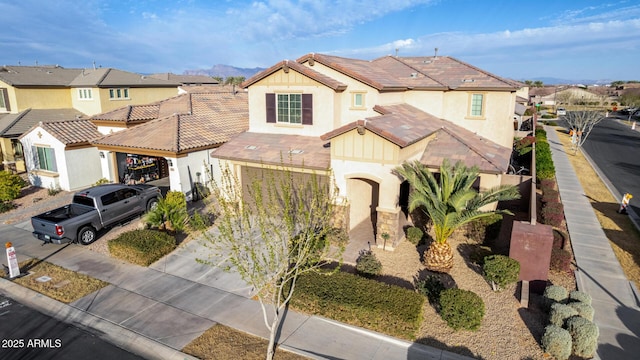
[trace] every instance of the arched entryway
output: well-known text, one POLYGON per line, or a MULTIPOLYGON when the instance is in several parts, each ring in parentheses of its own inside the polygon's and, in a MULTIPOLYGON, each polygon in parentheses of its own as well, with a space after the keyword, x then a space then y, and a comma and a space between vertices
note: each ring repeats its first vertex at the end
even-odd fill
POLYGON ((349 209, 350 239, 365 247, 369 241, 373 246, 375 243, 377 224, 377 209, 379 205, 379 199, 380 185, 376 181, 364 178, 349 178, 347 181, 347 191, 349 202, 349 209))

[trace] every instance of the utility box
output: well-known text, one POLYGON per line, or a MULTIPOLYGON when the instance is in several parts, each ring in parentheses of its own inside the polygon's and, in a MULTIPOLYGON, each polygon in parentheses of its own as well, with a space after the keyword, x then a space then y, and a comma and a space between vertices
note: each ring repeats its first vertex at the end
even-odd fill
POLYGON ((531 291, 540 294, 544 291, 548 278, 553 242, 553 231, 551 226, 542 224, 531 225, 529 222, 514 221, 511 234, 509 256, 520 262, 520 270, 519 281, 525 280, 529 282, 531 291))

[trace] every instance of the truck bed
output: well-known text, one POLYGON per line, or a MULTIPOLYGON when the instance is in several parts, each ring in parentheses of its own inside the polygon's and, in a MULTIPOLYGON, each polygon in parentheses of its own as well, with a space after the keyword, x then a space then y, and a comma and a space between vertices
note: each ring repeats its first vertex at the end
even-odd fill
POLYGON ((89 212, 96 209, 92 207, 84 205, 72 203, 56 209, 46 212, 34 217, 38 219, 54 223, 58 223, 64 220, 78 216, 89 212))

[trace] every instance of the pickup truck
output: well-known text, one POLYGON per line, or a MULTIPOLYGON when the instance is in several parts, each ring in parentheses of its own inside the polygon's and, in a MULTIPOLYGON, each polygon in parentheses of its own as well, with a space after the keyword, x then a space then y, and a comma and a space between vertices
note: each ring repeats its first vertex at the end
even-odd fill
POLYGON ((105 228, 123 221, 152 209, 158 203, 161 193, 158 187, 146 184, 131 185, 113 184, 105 184, 92 187, 81 191, 74 194, 72 203, 40 214, 30 218, 33 229, 33 236, 47 243, 53 243, 60 244, 70 242, 78 242, 86 246, 96 240, 98 231, 105 228))

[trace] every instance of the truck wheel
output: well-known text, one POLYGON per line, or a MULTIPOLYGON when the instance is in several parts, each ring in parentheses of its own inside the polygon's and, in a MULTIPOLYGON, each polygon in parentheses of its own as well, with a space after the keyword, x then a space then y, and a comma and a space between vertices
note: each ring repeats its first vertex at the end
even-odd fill
POLYGON ((86 227, 81 228, 78 234, 78 238, 79 242, 83 245, 88 245, 95 241, 96 239, 96 232, 93 228, 89 226, 84 226, 86 227))
POLYGON ((158 203, 158 199, 156 198, 152 198, 154 199, 149 200, 147 204, 147 212, 154 210, 157 207, 158 203))

